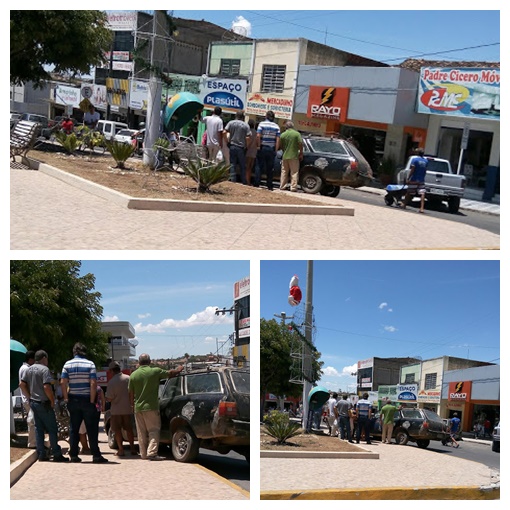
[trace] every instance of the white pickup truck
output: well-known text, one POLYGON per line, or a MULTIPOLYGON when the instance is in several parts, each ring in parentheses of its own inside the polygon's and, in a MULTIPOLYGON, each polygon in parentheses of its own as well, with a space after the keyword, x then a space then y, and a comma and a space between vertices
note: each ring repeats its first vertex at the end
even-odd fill
MULTIPOLYGON (((457 175, 453 171, 449 161, 431 156, 423 156, 429 161, 425 179, 426 199, 430 202, 439 202, 447 201, 450 213, 457 213, 459 209, 461 199, 464 195, 466 180, 465 175, 457 175)), ((397 178, 398 184, 405 184, 410 171, 410 163, 414 156, 408 159, 406 167, 398 172, 397 178)))

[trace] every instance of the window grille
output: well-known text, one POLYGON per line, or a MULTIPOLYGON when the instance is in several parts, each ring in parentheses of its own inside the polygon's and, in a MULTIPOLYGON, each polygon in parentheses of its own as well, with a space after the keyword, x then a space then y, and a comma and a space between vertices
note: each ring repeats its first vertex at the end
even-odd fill
POLYGON ((286 70, 286 66, 282 65, 264 65, 262 73, 261 92, 283 92, 284 88, 285 76, 286 70))
POLYGON ((240 72, 240 65, 241 63, 239 59, 221 59, 220 72, 221 76, 239 76, 240 72))
POLYGON ((429 374, 425 374, 425 390, 430 389, 435 389, 437 384, 437 373, 433 373, 429 374))

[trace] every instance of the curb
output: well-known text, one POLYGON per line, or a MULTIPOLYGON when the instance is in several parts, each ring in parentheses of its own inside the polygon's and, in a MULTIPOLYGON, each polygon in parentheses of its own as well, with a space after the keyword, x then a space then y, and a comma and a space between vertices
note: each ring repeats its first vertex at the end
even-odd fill
POLYGON ((35 450, 27 453, 20 459, 12 464, 10 467, 10 486, 14 485, 32 465, 36 462, 37 458, 37 451, 35 450))
POLYGON ((406 488, 398 487, 376 488, 343 489, 330 489, 298 491, 261 491, 260 500, 376 500, 414 500, 418 499, 429 500, 500 500, 500 486, 487 488, 468 486, 460 486, 458 487, 416 487, 406 488))
POLYGON ((345 207, 341 205, 335 206, 309 205, 284 205, 231 203, 227 202, 185 201, 157 199, 133 198, 124 194, 74 175, 60 170, 47 164, 38 162, 30 159, 30 168, 41 172, 90 193, 105 199, 111 200, 121 206, 137 210, 148 210, 171 211, 217 213, 242 213, 320 215, 354 216, 354 208, 345 207))
POLYGON ((363 452, 325 452, 305 451, 301 452, 268 450, 260 450, 260 458, 298 458, 309 459, 313 458, 328 459, 371 459, 378 460, 380 457, 378 453, 371 452, 367 451, 363 452))

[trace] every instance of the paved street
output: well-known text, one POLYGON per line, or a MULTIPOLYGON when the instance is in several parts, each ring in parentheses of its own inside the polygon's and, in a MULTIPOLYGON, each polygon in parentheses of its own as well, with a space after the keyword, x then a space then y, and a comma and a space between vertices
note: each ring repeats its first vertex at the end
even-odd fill
POLYGON ((74 178, 71 184, 39 171, 12 168, 10 172, 11 192, 10 246, 12 250, 193 250, 354 250, 481 249, 500 249, 500 235, 472 227, 419 214, 412 210, 404 211, 391 208, 382 208, 325 197, 320 197, 324 204, 341 203, 345 207, 354 209, 354 216, 285 214, 228 212, 196 212, 182 208, 173 211, 128 209, 125 200, 105 189, 74 178))

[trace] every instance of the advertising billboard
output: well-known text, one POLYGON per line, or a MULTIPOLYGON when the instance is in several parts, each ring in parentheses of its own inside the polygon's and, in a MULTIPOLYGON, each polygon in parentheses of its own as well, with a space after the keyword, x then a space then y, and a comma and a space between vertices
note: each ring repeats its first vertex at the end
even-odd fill
POLYGON ((480 118, 499 121, 500 115, 500 69, 470 68, 421 68, 420 81, 418 90, 417 113, 436 114, 472 118, 480 118))
POLYGON ((471 397, 471 393, 472 381, 461 381, 459 382, 450 382, 448 390, 448 401, 453 402, 469 402, 471 397))
POLYGON ((397 387, 397 393, 396 397, 398 402, 411 402, 415 403, 418 399, 418 384, 398 384, 397 387))
POLYGON ((246 104, 247 81, 243 80, 236 80, 212 77, 207 77, 202 82, 200 88, 199 98, 204 105, 204 108, 212 110, 217 106, 221 107, 224 111, 241 111, 245 110, 246 104))
POLYGON ((268 111, 273 111, 276 118, 284 119, 288 120, 292 118, 294 102, 292 98, 278 96, 262 93, 250 94, 247 100, 246 107, 246 114, 255 115, 264 117, 268 111))

